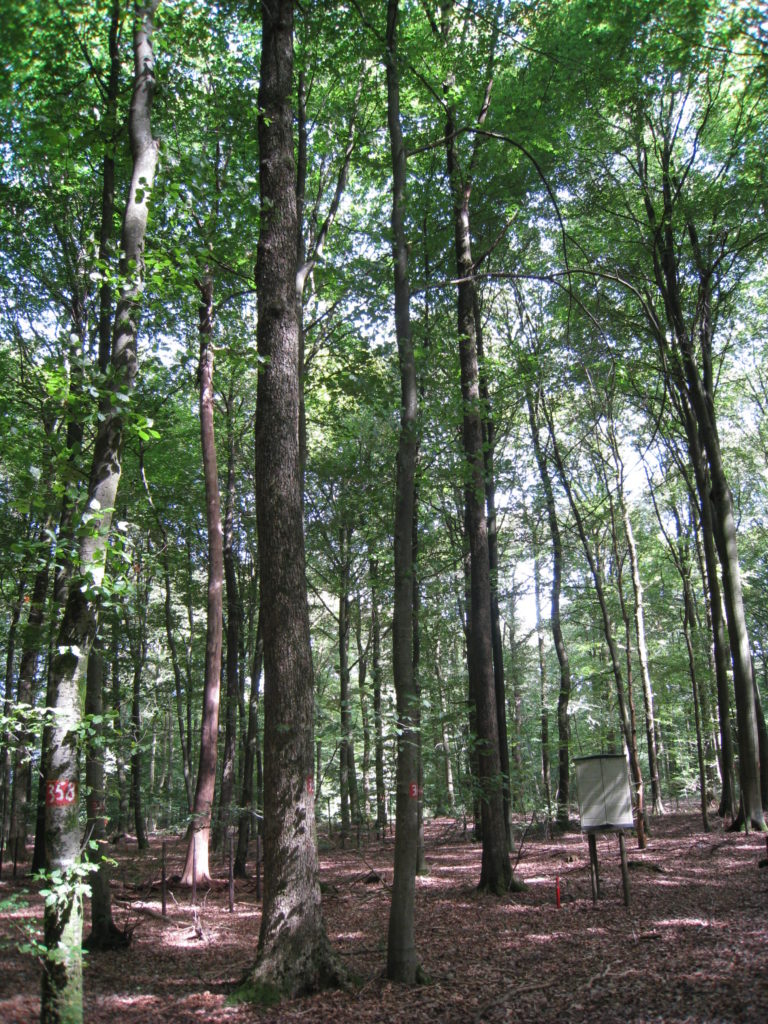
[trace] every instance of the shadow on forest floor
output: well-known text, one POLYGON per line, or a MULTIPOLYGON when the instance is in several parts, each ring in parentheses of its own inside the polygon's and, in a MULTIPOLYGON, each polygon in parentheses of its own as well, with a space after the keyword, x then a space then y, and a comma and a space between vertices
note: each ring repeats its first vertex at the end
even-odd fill
MULTIPOLYGON (((117 923, 135 929, 128 951, 89 955, 85 979, 85 1019, 90 1024, 118 1020, 123 1024, 254 1021, 365 1024, 384 1022, 535 1022, 539 1024, 622 1021, 637 1024, 761 1024, 768 1019, 768 871, 757 866, 766 849, 764 836, 700 832, 700 820, 694 812, 670 814, 655 821, 646 851, 629 839, 631 907, 623 906, 618 843, 613 835, 598 838, 601 900, 592 904, 586 839, 574 832, 551 838, 517 829, 517 876, 526 882, 526 891, 502 899, 476 894, 481 850, 455 821, 440 818, 425 827, 429 875, 417 880, 417 945, 431 984, 405 991, 383 980, 393 851, 393 840, 349 842, 343 851, 326 838, 321 856, 325 917, 334 947, 359 985, 353 993, 330 993, 288 1002, 276 1010, 225 1006, 226 994, 255 958, 260 916, 254 881, 237 881, 234 913, 229 913, 226 885, 198 890, 197 921, 188 890, 175 889, 169 897, 167 918, 160 914, 160 835, 142 855, 131 842, 115 848, 112 889, 117 923), (563 905, 557 909, 555 890, 559 877, 563 905)), ((0 904, 16 893, 29 905, 5 908, 0 915, 0 1020, 5 1024, 30 1024, 39 1018, 39 963, 17 949, 41 923, 40 900, 29 878, 9 879, 7 866, 0 887, 0 904)), ((186 847, 183 839, 168 838, 169 875, 180 872, 186 847)), ((214 863, 214 870, 225 881, 226 865, 214 863)))

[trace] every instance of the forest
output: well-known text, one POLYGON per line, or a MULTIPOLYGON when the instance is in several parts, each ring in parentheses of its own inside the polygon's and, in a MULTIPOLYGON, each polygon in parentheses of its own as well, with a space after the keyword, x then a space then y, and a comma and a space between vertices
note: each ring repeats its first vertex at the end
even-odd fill
POLYGON ((759 1021, 767 1019, 768 766, 768 7, 763 0, 259 0, 0 0, 0 660, 0 944, 2 1021, 423 1021, 759 1021), (584 835, 578 759, 621 754, 632 826, 584 835))

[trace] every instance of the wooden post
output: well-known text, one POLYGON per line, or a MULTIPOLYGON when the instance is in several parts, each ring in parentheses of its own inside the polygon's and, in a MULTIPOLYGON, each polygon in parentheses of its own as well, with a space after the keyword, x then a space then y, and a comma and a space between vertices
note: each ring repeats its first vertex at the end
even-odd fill
POLYGON ((164 839, 162 845, 161 879, 162 917, 167 916, 167 852, 166 854, 167 843, 164 839))
POLYGON ((597 853, 596 836, 591 831, 588 835, 588 840, 590 860, 590 872, 593 901, 596 903, 599 897, 599 875, 597 853))
POLYGON ((630 907, 630 898, 629 881, 628 866, 625 845, 624 835, 623 831, 618 831, 621 862, 621 867, 624 901, 626 907, 630 907))
POLYGON ((234 837, 232 832, 230 830, 229 837, 229 911, 234 913, 234 837))

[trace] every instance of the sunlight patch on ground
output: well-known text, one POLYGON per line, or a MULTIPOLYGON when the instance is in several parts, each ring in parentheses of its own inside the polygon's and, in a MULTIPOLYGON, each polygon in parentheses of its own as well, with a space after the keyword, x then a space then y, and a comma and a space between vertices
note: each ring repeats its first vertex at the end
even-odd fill
POLYGON ((714 922, 700 918, 669 918, 656 921, 656 924, 660 927, 668 927, 672 928, 681 927, 700 927, 709 928, 714 927, 714 922))

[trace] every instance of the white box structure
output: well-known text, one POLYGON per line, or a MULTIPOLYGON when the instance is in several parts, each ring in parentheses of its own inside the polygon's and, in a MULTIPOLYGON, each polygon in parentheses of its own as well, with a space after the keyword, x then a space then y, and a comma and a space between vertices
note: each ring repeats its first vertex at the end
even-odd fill
POLYGON ((589 832, 629 830, 634 828, 631 794, 626 760, 623 754, 604 754, 574 758, 582 832, 589 832))

